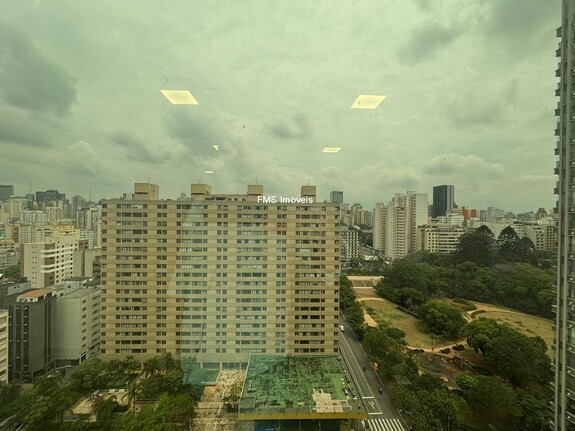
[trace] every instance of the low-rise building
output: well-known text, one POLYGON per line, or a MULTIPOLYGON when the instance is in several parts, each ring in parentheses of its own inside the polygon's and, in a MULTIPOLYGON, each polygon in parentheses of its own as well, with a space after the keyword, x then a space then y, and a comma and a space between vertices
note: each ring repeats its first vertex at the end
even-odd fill
POLYGON ((465 233, 465 229, 460 226, 448 224, 430 224, 421 226, 417 228, 416 250, 426 250, 430 252, 441 253, 450 253, 456 251, 460 237, 465 233))

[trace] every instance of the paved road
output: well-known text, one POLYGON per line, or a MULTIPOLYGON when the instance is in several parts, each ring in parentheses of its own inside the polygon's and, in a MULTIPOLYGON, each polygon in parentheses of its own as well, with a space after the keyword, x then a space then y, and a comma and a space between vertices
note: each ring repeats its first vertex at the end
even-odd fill
MULTIPOLYGON (((367 411, 369 415, 367 422, 370 430, 387 431, 404 431, 405 429, 399 414, 392 404, 390 399, 385 390, 380 395, 379 388, 384 388, 379 378, 373 369, 366 354, 350 328, 340 332, 340 350, 344 360, 347 365, 359 391, 359 395, 364 402, 367 411)), ((341 318, 340 324, 347 328, 347 323, 341 318)))

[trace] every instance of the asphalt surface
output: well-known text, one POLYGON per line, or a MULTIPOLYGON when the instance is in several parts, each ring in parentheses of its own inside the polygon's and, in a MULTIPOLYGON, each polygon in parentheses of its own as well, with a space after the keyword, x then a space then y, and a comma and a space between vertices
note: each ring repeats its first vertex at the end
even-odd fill
POLYGON ((367 356, 359 342, 342 317, 339 324, 344 326, 344 331, 340 331, 339 345, 341 354, 347 366, 359 392, 358 396, 362 399, 369 416, 367 421, 368 429, 373 430, 379 430, 402 431, 407 428, 403 425, 403 420, 391 402, 383 384, 374 370, 367 356), (378 392, 381 387, 383 389, 383 393, 378 392))

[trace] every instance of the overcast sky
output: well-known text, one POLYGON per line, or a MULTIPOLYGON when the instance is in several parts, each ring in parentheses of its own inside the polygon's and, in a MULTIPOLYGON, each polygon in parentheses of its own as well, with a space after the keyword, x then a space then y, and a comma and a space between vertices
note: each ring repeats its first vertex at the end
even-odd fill
POLYGON ((245 192, 247 183, 263 183, 265 194, 298 195, 301 184, 317 184, 320 198, 327 199, 331 190, 344 190, 345 202, 359 202, 369 209, 376 202, 388 202, 394 193, 415 190, 431 194, 433 185, 454 184, 457 204, 478 208, 497 206, 517 212, 553 207, 556 87, 556 29, 560 24, 560 0, 337 0, 160 1, 156 0, 0 0, 0 184, 14 184, 18 195, 28 194, 30 181, 33 191, 53 188, 68 194, 107 198, 131 191, 133 182, 155 182, 164 198, 176 198, 194 182, 208 182, 215 193, 245 192), (375 110, 350 110, 358 94, 386 95, 386 100, 375 110), (199 105, 171 105, 159 90, 190 90, 199 105), (342 148, 338 154, 321 153, 325 146, 342 148))

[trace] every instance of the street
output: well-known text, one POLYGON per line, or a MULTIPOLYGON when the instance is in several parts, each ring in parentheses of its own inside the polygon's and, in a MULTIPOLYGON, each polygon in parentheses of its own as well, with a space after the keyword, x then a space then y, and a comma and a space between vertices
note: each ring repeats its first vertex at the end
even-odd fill
POLYGON ((382 383, 374 370, 368 358, 352 330, 347 326, 347 322, 341 318, 339 324, 344 326, 345 330, 340 332, 340 351, 343 358, 358 389, 361 398, 369 415, 365 429, 381 431, 405 431, 406 429, 400 415, 394 407, 382 383), (383 393, 378 392, 380 388, 383 388, 383 393))

